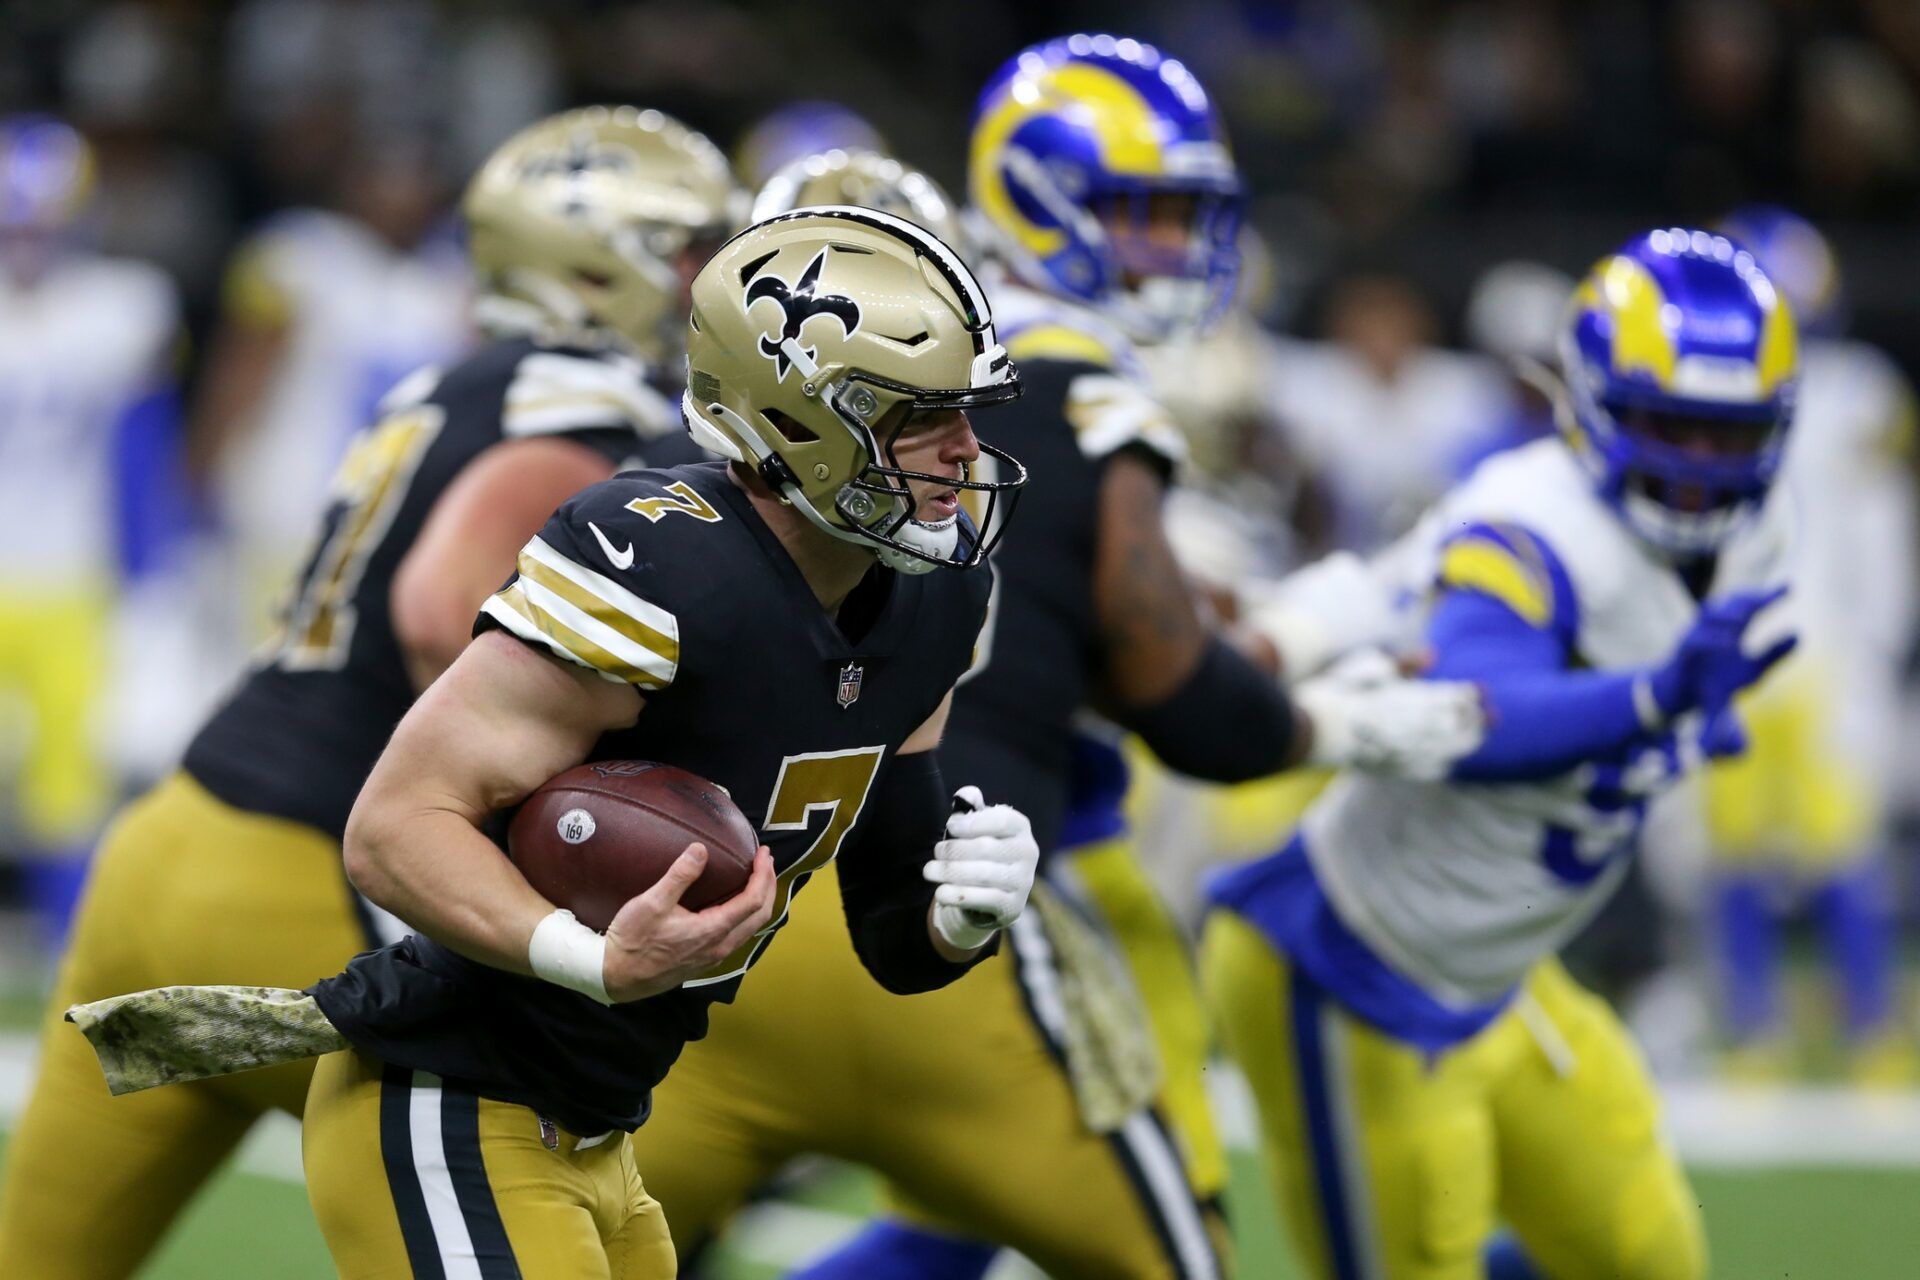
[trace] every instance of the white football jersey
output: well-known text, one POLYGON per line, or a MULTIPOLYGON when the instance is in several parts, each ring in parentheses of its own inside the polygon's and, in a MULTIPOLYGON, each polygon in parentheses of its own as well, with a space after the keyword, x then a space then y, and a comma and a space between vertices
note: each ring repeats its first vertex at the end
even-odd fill
POLYGON ((1362 552, 1375 550, 1404 532, 1448 488, 1468 447, 1508 413, 1511 399, 1507 379, 1497 364, 1487 358, 1433 348, 1410 356, 1393 380, 1384 382, 1358 355, 1335 343, 1287 341, 1273 345, 1272 410, 1287 429, 1287 438, 1335 501, 1339 543, 1362 552))
POLYGON ((1862 343, 1818 340, 1806 343, 1798 402, 1781 476, 1795 507, 1794 613, 1806 647, 1842 667, 1873 661, 1897 661, 1911 637, 1915 618, 1915 496, 1911 471, 1903 456, 1912 446, 1914 407, 1911 390, 1886 355, 1862 343))
POLYGON ((160 388, 172 373, 166 366, 179 330, 178 300, 168 276, 149 264, 76 252, 65 255, 39 283, 24 289, 0 275, 0 571, 13 583, 43 584, 50 589, 65 589, 113 571, 117 517, 113 491, 115 427, 129 406, 160 388))
POLYGON ((467 317, 471 278, 463 256, 450 244, 431 244, 411 252, 396 249, 354 219, 319 210, 298 210, 275 217, 242 251, 248 293, 265 294, 288 327, 288 347, 265 401, 220 463, 219 499, 228 527, 240 544, 277 549, 289 560, 298 555, 327 501, 327 481, 352 434, 372 420, 379 401, 401 378, 423 365, 451 363, 469 347, 473 336, 467 317))
MULTIPOLYGON (((1698 715, 1682 716, 1671 742, 1649 745, 1623 764, 1589 764, 1545 782, 1521 784, 1425 783, 1358 773, 1342 774, 1310 809, 1301 826, 1315 873, 1340 918, 1386 961, 1444 1003, 1478 1003, 1498 998, 1514 986, 1536 960, 1563 945, 1597 910, 1622 876, 1647 801, 1674 784, 1698 759, 1698 715)), ((1544 440, 1490 459, 1428 514, 1385 560, 1408 593, 1424 596, 1436 579, 1442 546, 1457 532, 1482 522, 1518 527, 1551 549, 1566 571, 1577 604, 1576 661, 1587 668, 1605 670, 1655 665, 1669 655, 1697 616, 1697 603, 1669 564, 1635 538, 1595 492, 1573 456, 1559 440, 1544 440)), ((1712 595, 1765 587, 1784 580, 1786 543, 1781 503, 1772 502, 1737 534, 1721 554, 1712 595)))

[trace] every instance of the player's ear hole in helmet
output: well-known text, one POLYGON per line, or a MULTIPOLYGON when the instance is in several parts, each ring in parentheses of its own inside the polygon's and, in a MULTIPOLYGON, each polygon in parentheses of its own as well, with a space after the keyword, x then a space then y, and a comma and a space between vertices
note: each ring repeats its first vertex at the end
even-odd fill
POLYGON ((695 280, 688 341, 688 385, 682 408, 692 434, 705 447, 751 469, 772 491, 833 537, 866 545, 888 566, 909 573, 980 564, 997 541, 1027 472, 1011 454, 973 438, 966 413, 1013 400, 1021 391, 1017 372, 995 335, 990 306, 967 266, 931 232, 883 212, 846 206, 805 208, 755 224, 723 246, 695 280), (925 433, 954 432, 954 471, 945 473, 908 466, 901 459, 925 433), (947 515, 923 516, 920 506, 949 494, 961 500, 947 515))

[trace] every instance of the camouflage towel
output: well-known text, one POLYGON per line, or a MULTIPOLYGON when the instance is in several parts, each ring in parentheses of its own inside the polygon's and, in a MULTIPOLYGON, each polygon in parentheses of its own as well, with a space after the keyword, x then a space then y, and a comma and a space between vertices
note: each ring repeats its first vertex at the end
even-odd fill
POLYGON ((1014 926, 1012 940, 1024 963, 1050 958, 1057 981, 1059 1024, 1053 1029, 1061 1041, 1068 1072, 1083 1120, 1096 1133, 1116 1132, 1131 1116, 1154 1099, 1161 1080, 1161 1065, 1144 1005, 1113 942, 1052 885, 1042 879, 1033 888, 1027 913, 1014 926))
POLYGON ((172 1083, 198 1080, 317 1056, 347 1047, 347 1041, 327 1019, 311 997, 300 991, 268 987, 176 986, 133 993, 70 1007, 64 1016, 88 1038, 100 1060, 111 1093, 115 1096, 172 1083))

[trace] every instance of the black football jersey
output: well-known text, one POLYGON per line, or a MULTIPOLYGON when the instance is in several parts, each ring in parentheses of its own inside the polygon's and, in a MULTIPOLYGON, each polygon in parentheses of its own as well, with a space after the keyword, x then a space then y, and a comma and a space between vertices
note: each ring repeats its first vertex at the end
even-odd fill
POLYGON ((595 448, 614 463, 673 462, 698 452, 680 426, 675 401, 643 382, 637 365, 614 355, 547 347, 516 338, 492 342, 448 371, 422 370, 403 382, 383 403, 381 420, 355 438, 338 470, 319 535, 284 609, 279 634, 230 698, 215 712, 188 746, 184 767, 213 794, 241 809, 287 818, 340 836, 359 788, 415 695, 390 618, 391 581, 440 496, 481 452, 505 440, 556 434, 595 448))
POLYGON ((363 957, 313 990, 323 1009, 353 1044, 383 1060, 461 1080, 484 1095, 533 1107, 578 1133, 639 1126, 651 1091, 688 1040, 704 1035, 709 1004, 731 999, 742 975, 782 924, 789 896, 857 834, 868 795, 902 742, 932 715, 970 661, 991 584, 984 570, 905 575, 875 567, 834 619, 822 609, 799 570, 721 463, 625 474, 576 495, 522 551, 515 579, 487 603, 481 620, 545 652, 637 687, 646 700, 635 725, 601 738, 589 759, 648 759, 680 766, 725 787, 771 849, 778 875, 775 922, 703 979, 647 1000, 609 1007, 554 985, 475 963, 420 935, 363 957))
POLYGON ((959 689, 940 753, 944 776, 958 784, 978 784, 989 803, 1008 803, 1028 814, 1043 854, 1056 848, 1068 806, 1077 714, 1086 703, 1100 647, 1092 588, 1100 481, 1108 461, 1121 452, 1134 450, 1170 471, 1182 447, 1165 412, 1144 395, 1123 351, 1102 359, 1102 341, 1069 324, 1072 313, 1043 313, 1038 320, 1002 334, 1020 370, 1024 394, 1008 405, 973 415, 977 434, 1022 461, 1030 474, 1016 513, 991 556, 997 584, 978 664, 959 689))

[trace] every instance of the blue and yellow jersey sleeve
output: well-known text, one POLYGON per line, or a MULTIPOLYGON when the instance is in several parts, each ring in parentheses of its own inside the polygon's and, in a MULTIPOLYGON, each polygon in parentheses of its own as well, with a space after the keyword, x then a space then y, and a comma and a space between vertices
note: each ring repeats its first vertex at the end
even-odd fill
POLYGON ((1579 631, 1579 602, 1563 564, 1545 541, 1523 527, 1507 523, 1478 523, 1465 526, 1441 546, 1434 585, 1437 596, 1460 592, 1474 593, 1502 607, 1528 628, 1554 637, 1571 652, 1579 631))
POLYGON ((1017 363, 1046 360, 1067 363, 1088 364, 1111 372, 1120 366, 1124 349, 1120 344, 1086 327, 1057 320, 1039 319, 1002 334, 1009 356, 1017 363))
POLYGON ((1430 678, 1469 681, 1480 687, 1489 727, 1481 746, 1454 765, 1449 776, 1460 781, 1507 783, 1555 778, 1580 765, 1614 758, 1631 744, 1657 731, 1643 720, 1639 686, 1649 677, 1645 670, 1587 671, 1578 652, 1578 601, 1563 565, 1545 541, 1525 529, 1506 524, 1471 524, 1444 543, 1436 576, 1436 596, 1428 622, 1427 641, 1433 655, 1430 678))

